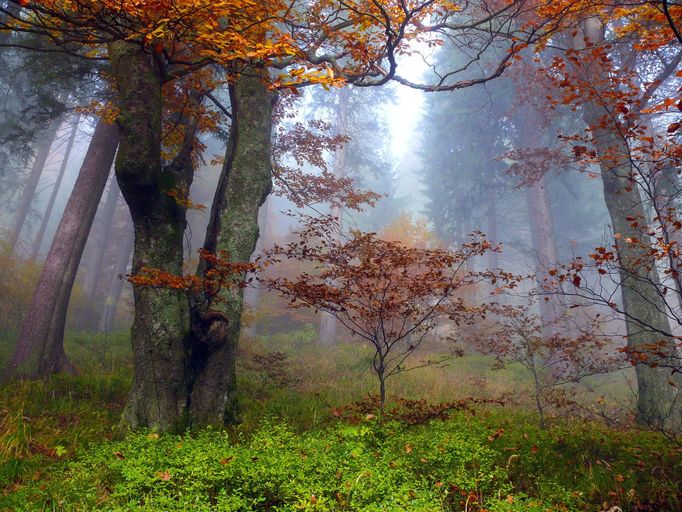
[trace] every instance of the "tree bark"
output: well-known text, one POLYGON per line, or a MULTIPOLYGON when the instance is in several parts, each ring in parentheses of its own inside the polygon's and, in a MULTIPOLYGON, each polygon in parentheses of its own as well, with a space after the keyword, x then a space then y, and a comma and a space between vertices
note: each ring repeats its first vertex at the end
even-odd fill
MULTIPOLYGON (((627 217, 646 222, 646 214, 638 186, 633 180, 634 175, 626 142, 616 130, 604 121, 605 112, 601 106, 593 102, 587 102, 582 107, 583 117, 591 132, 593 143, 600 161, 601 175, 605 199, 616 241, 616 247, 620 268, 620 282, 626 321, 628 347, 632 349, 663 341, 665 350, 674 358, 676 348, 673 340, 662 335, 671 331, 665 312, 667 306, 659 292, 660 284, 655 261, 649 254, 644 244, 628 243, 627 239, 641 239, 645 236, 627 217)), ((669 384, 670 370, 640 362, 635 365, 638 386, 637 409, 639 423, 658 429, 679 430, 682 419, 682 399, 678 395, 677 389, 669 384)), ((585 49, 585 40, 595 44, 603 43, 605 27, 597 20, 592 19, 583 24, 582 40, 574 37, 573 44, 575 49, 585 49)), ((609 83, 605 76, 593 76, 596 71, 579 68, 594 84, 609 83)))
POLYGON ((69 300, 83 249, 113 161, 118 141, 118 129, 99 120, 84 161, 56 233, 38 282, 31 305, 25 316, 14 356, 8 369, 11 376, 18 378, 30 378, 46 377, 54 373, 74 370, 65 354, 63 346, 64 328, 69 300))
MULTIPOLYGON (((259 76, 239 76, 230 88, 233 115, 230 145, 213 204, 204 248, 212 252, 227 251, 230 261, 248 262, 255 248, 258 236, 258 211, 272 188, 271 151, 272 112, 274 96, 259 76)), ((190 413, 193 426, 213 425, 220 426, 237 420, 237 406, 235 396, 235 354, 239 340, 243 299, 243 290, 239 287, 221 291, 219 299, 194 308, 192 318, 193 327, 192 366, 194 377, 191 399, 190 413)), ((198 268, 198 274, 203 274, 210 269, 205 263, 198 268)))
POLYGON ((34 242, 30 258, 31 261, 35 261, 38 257, 46 229, 51 216, 54 205, 65 173, 79 125, 80 116, 77 116, 73 122, 72 129, 67 142, 57 178, 54 185, 46 210, 43 216, 40 228, 34 242))
MULTIPOLYGON (((140 274, 144 267, 157 269, 176 275, 182 275, 183 255, 183 236, 186 225, 186 209, 165 192, 177 186, 184 187, 188 177, 181 171, 161 165, 162 82, 157 63, 139 46, 122 41, 109 44, 109 54, 118 94, 119 115, 117 119, 121 138, 115 166, 119 186, 131 213, 135 235, 132 274, 140 274)), ((187 426, 187 396, 189 381, 187 358, 189 347, 189 301, 183 290, 134 285, 135 312, 131 335, 134 365, 133 385, 119 427, 119 432, 144 427, 159 431, 181 431, 187 426)))
POLYGON ((10 227, 8 239, 8 247, 13 251, 15 250, 23 227, 29 212, 42 173, 49 155, 50 150, 59 126, 58 120, 51 124, 42 135, 30 172, 24 184, 21 196, 10 227))
MULTIPOLYGON (((497 203, 496 192, 493 184, 491 184, 490 191, 490 196, 487 209, 488 225, 488 231, 487 235, 489 240, 493 242, 498 242, 497 213, 497 203)), ((491 251, 488 256, 488 261, 489 269, 494 269, 499 268, 499 252, 491 251)))
MULTIPOLYGON (((558 258, 553 223, 553 218, 545 187, 545 177, 542 176, 527 187, 527 196, 532 240, 537 259, 536 276, 538 285, 541 289, 550 269, 558 263, 558 258)), ((556 322, 560 316, 560 305, 550 296, 541 294, 539 303, 540 317, 545 335, 550 335, 555 332, 556 322)))

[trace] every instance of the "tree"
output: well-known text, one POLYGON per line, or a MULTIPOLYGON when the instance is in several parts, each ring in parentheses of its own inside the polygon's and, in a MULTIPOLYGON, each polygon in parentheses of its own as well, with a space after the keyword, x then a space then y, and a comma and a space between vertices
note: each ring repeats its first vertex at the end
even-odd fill
MULTIPOLYGON (((443 32, 461 36, 461 49, 473 53, 472 62, 480 61, 491 44, 507 49, 472 72, 466 67, 455 81, 456 73, 427 86, 433 90, 451 90, 486 82, 500 75, 522 45, 543 36, 554 24, 531 27, 516 17, 535 16, 535 6, 523 0, 491 11, 486 4, 455 6, 449 1, 365 1, 352 4, 328 0, 302 4, 270 0, 266 2, 192 1, 165 0, 151 3, 124 1, 44 0, 37 2, 20 0, 25 15, 0 25, 0 30, 28 31, 58 43, 49 51, 64 51, 88 59, 109 61, 108 76, 116 93, 113 105, 121 139, 115 169, 121 191, 131 211, 135 232, 132 274, 139 274, 143 268, 155 268, 172 275, 181 275, 187 198, 182 196, 192 182, 197 130, 203 101, 219 85, 229 82, 238 97, 239 80, 244 80, 245 95, 253 94, 270 103, 272 88, 291 88, 303 84, 341 84, 345 79, 365 86, 381 85, 392 79, 415 86, 397 74, 397 56, 407 51, 409 43, 443 32), (178 127, 169 151, 161 149, 164 114, 164 96, 183 89, 188 109, 175 113, 178 127), (251 82, 255 76, 266 83, 259 93, 251 82), (281 70, 273 77, 269 70, 281 70)), ((191 315, 187 295, 175 289, 134 285, 135 317, 131 334, 134 353, 134 385, 121 422, 123 428, 151 427, 162 431, 183 429, 189 423, 221 422, 230 416, 230 401, 219 388, 230 386, 231 378, 217 372, 233 354, 234 340, 239 331, 240 291, 233 296, 234 304, 223 303, 217 316, 195 308, 191 315), (218 333, 220 346, 207 350, 204 344, 218 333)), ((224 199, 239 192, 229 188, 237 154, 251 151, 247 127, 235 128, 206 238, 208 248, 233 247, 242 259, 255 242, 257 203, 263 196, 248 194, 256 204, 242 204, 234 211, 224 199), (243 233, 236 233, 230 226, 238 211, 248 211, 243 233)), ((258 176, 242 178, 266 191, 269 185, 269 155, 266 161, 252 164, 258 176)), ((198 274, 211 269, 204 263, 198 274)), ((239 127, 239 117, 232 118, 233 125, 239 127)))
MULTIPOLYGON (((441 320, 470 324, 485 315, 486 305, 470 305, 466 299, 466 289, 486 280, 514 287, 511 274, 466 271, 467 260, 497 250, 479 235, 455 251, 410 247, 398 242, 381 240, 371 233, 353 232, 347 240, 339 241, 331 235, 338 226, 332 217, 309 219, 298 240, 282 247, 278 245, 268 253, 270 259, 284 258, 315 263, 317 272, 313 274, 305 272, 294 278, 281 277, 266 280, 267 286, 291 301, 290 307, 311 307, 328 313, 353 334, 370 343, 374 350, 373 369, 379 381, 379 391, 382 410, 386 400, 386 381, 391 377, 414 368, 405 364, 441 320)), ((434 363, 426 361, 419 366, 434 363)))
POLYGON ((32 378, 59 372, 73 372, 74 368, 66 357, 63 346, 64 327, 69 299, 83 249, 113 162, 118 142, 118 131, 116 126, 99 121, 72 192, 42 270, 31 305, 25 315, 15 352, 6 372, 13 377, 32 378))
MULTIPOLYGON (((670 146, 661 152, 655 151, 651 131, 657 122, 646 114, 666 90, 665 83, 679 63, 682 53, 673 45, 674 35, 662 25, 656 33, 643 29, 643 24, 657 24, 657 19, 648 5, 639 10, 616 6, 593 16, 582 18, 580 28, 564 38, 567 45, 564 56, 555 57, 547 71, 557 87, 556 104, 568 105, 579 111, 588 129, 587 136, 566 136, 577 160, 598 167, 615 240, 614 252, 600 246, 592 255, 593 261, 615 263, 619 274, 613 283, 622 295, 622 306, 618 305, 611 290, 602 283, 593 283, 585 273, 591 265, 585 265, 581 259, 567 266, 567 272, 559 272, 559 282, 552 280, 564 293, 606 305, 624 315, 628 333, 628 351, 638 352, 652 344, 663 344, 671 365, 679 358, 674 337, 670 331, 669 319, 671 308, 666 298, 666 287, 661 283, 657 268, 655 229, 650 228, 644 195, 655 208, 656 200, 652 185, 661 167, 675 166, 674 152, 670 146), (612 46, 610 38, 630 41, 630 51, 612 46), (629 22, 622 29, 611 25, 609 15, 629 22), (563 287, 571 283, 576 286, 572 291, 563 287)), ((679 430, 682 420, 682 406, 675 383, 671 384, 669 372, 660 365, 650 365, 635 359, 638 388, 638 418, 643 424, 667 431, 679 430)), ((665 215, 656 215, 655 220, 665 232, 665 215)), ((596 275, 609 277, 605 268, 595 268, 596 275)))
POLYGON ((47 226, 51 216, 52 212, 61 184, 63 178, 66 171, 80 121, 80 116, 77 116, 72 122, 71 130, 65 147, 57 177, 53 186, 49 201, 42 218, 41 225, 33 243, 33 247, 31 253, 30 260, 34 261, 38 258, 47 226))

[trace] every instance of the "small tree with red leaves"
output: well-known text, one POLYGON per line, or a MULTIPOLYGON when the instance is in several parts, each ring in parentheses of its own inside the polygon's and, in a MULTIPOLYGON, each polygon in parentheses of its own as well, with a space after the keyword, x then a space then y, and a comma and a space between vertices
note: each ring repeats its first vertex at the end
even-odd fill
POLYGON ((419 347, 440 321, 450 321, 456 324, 470 324, 486 315, 486 304, 469 304, 466 300, 466 289, 484 281, 489 281, 511 287, 515 285, 514 276, 505 273, 479 272, 468 270, 466 264, 470 259, 500 249, 488 242, 482 234, 476 232, 469 241, 454 251, 408 247, 400 242, 380 240, 374 233, 353 232, 337 239, 330 234, 339 228, 334 217, 308 218, 298 241, 273 248, 267 255, 273 261, 288 259, 315 264, 315 273, 304 272, 293 278, 282 277, 265 280, 268 286, 290 300, 290 307, 311 307, 331 314, 354 335, 366 340, 375 350, 372 367, 379 381, 381 411, 386 401, 386 380, 402 372, 437 363, 443 359, 424 361, 408 368, 406 361, 419 347))

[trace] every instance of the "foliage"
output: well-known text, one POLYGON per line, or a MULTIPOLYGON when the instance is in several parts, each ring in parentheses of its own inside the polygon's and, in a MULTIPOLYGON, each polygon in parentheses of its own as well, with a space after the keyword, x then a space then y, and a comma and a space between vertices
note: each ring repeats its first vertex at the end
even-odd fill
POLYGON ((484 353, 494 355, 499 369, 511 364, 518 364, 532 375, 534 397, 541 429, 546 427, 546 410, 552 407, 559 408, 575 405, 566 391, 567 385, 575 384, 586 377, 615 371, 625 364, 624 358, 612 348, 613 342, 599 333, 597 323, 593 322, 589 329, 576 329, 566 316, 558 319, 553 325, 543 325, 538 317, 530 314, 528 307, 501 306, 496 308, 497 322, 490 333, 479 337, 471 342, 484 353))
MULTIPOLYGON (((478 234, 456 251, 411 247, 399 242, 382 240, 372 233, 353 232, 347 241, 339 242, 339 238, 329 234, 339 230, 335 218, 310 218, 300 233, 300 239, 283 247, 276 246, 268 252, 269 261, 278 262, 280 258, 316 264, 317 273, 304 272, 292 279, 284 277, 266 280, 267 286, 291 301, 291 308, 310 307, 331 314, 354 335, 370 343, 375 349, 373 368, 379 380, 382 404, 385 398, 385 380, 408 369, 405 363, 442 319, 458 324, 470 324, 485 314, 486 305, 469 304, 462 295, 468 288, 486 280, 507 287, 515 287, 514 276, 506 273, 476 272, 465 269, 467 262, 476 256, 499 250, 478 234)), ((435 364, 429 360, 422 364, 435 364)))
POLYGON ((77 460, 58 466, 40 485, 22 487, 6 497, 6 505, 17 510, 34 510, 46 506, 58 510, 275 510, 345 510, 476 511, 605 510, 614 505, 643 511, 653 507, 680 511, 679 456, 652 438, 627 434, 610 434, 588 425, 559 428, 551 434, 535 430, 521 419, 495 415, 479 417, 460 412, 452 419, 411 426, 395 421, 382 424, 371 418, 356 424, 341 423, 299 434, 280 422, 267 421, 248 438, 207 430, 194 436, 164 436, 142 433, 129 436, 125 441, 99 443, 86 450, 77 460))

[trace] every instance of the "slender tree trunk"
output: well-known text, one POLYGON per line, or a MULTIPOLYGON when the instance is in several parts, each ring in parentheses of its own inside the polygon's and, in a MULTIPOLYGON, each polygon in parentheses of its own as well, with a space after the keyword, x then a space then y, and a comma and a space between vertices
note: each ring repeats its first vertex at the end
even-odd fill
POLYGON ((30 259, 31 261, 35 261, 38 257, 46 229, 49 222, 56 199, 65 173, 79 125, 80 116, 76 116, 73 122, 72 129, 67 142, 57 178, 54 185, 46 210, 43 217, 39 231, 34 241, 30 259))
POLYGON ((15 353, 9 368, 10 375, 19 378, 31 378, 46 377, 53 373, 74 370, 65 354, 63 346, 64 328, 69 300, 81 255, 113 161, 118 141, 118 129, 99 120, 89 148, 58 228, 43 268, 30 306, 23 321, 15 353))
POLYGON ((106 297, 99 324, 99 331, 107 333, 111 331, 112 325, 115 318, 124 283, 124 276, 128 267, 132 253, 134 244, 134 237, 132 231, 132 226, 126 225, 123 237, 124 241, 120 248, 117 256, 113 274, 110 281, 106 297))
MULTIPOLYGON (((230 87, 233 116, 230 147, 216 193, 204 247, 211 252, 227 251, 232 262, 248 262, 255 248, 258 236, 258 211, 271 189, 271 143, 273 94, 259 77, 243 75, 230 87)), ((243 291, 240 287, 221 291, 220 300, 194 309, 192 321, 194 334, 192 360, 194 379, 191 400, 191 418, 193 426, 210 425, 222 425, 236 420, 237 410, 235 396, 235 354, 239 340, 243 298, 243 291)), ((201 274, 210 269, 204 264, 197 270, 201 274)))
POLYGON ((109 190, 101 211, 101 220, 99 244, 96 245, 94 257, 85 282, 85 294, 86 300, 90 303, 95 300, 95 296, 97 291, 97 286, 102 276, 102 269, 104 260, 109 244, 114 215, 120 192, 120 191, 115 179, 111 179, 109 190))
MULTIPOLYGON (((488 203, 487 215, 488 217, 488 231, 487 235, 489 240, 493 242, 498 242, 497 213, 497 200, 495 191, 492 186, 490 196, 488 203)), ((491 251, 488 256, 489 260, 488 264, 490 269, 495 269, 499 267, 499 255, 496 251, 491 251)))
MULTIPOLYGON (((320 315, 319 343, 323 345, 334 345, 337 339, 338 325, 338 321, 334 316, 321 310, 320 315)), ((339 101, 337 112, 336 126, 338 135, 347 135, 348 131, 348 119, 351 91, 349 87, 345 87, 338 92, 339 96, 339 101)), ((335 177, 340 178, 344 177, 347 171, 346 159, 347 155, 347 145, 344 145, 335 150, 333 168, 335 177)), ((338 206, 333 206, 331 214, 338 219, 339 226, 341 229, 343 212, 342 208, 338 206)), ((339 241, 338 236, 335 242, 339 241)))
MULTIPOLYGON (((553 218, 545 187, 545 177, 542 176, 531 184, 527 190, 527 196, 532 240, 537 259, 536 276, 538 285, 541 290, 549 271, 558 262, 558 258, 553 223, 553 218)), ((550 296, 546 296, 541 293, 539 302, 540 316, 543 326, 544 335, 551 335, 555 330, 555 324, 561 313, 559 304, 550 296)))
MULTIPOLYGON (((130 210, 135 232, 132 273, 139 274, 145 266, 177 275, 182 274, 183 254, 183 236, 186 225, 186 210, 166 192, 176 186, 184 187, 186 180, 184 173, 161 166, 161 137, 162 101, 160 73, 154 60, 139 46, 120 40, 109 45, 112 73, 117 87, 119 114, 117 121, 121 137, 115 168, 120 189, 130 210)), ((160 431, 176 431, 184 429, 187 424, 187 396, 189 381, 187 361, 189 337, 189 303, 185 292, 164 288, 134 285, 135 312, 131 335, 134 365, 133 384, 120 424, 119 432, 145 427, 160 431)))
POLYGON ((54 121, 42 135, 30 172, 24 184, 21 196, 10 227, 8 241, 8 246, 11 250, 15 250, 23 227, 29 212, 42 173, 49 155, 50 150, 59 126, 59 121, 54 121))

